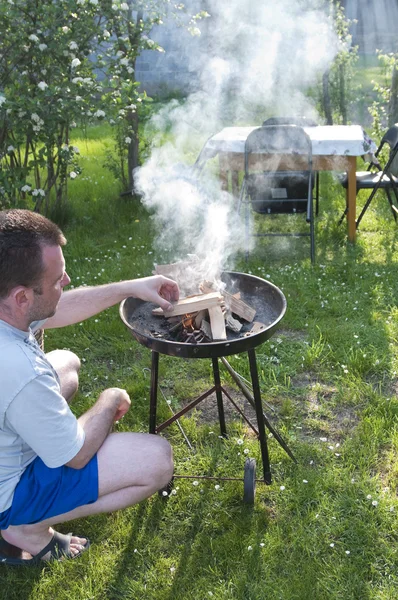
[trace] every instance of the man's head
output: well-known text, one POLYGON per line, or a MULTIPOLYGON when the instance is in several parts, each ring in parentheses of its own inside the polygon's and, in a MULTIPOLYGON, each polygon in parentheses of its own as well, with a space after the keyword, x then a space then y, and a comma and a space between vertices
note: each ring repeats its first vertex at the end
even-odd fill
POLYGON ((37 289, 39 294, 45 267, 43 260, 43 248, 47 246, 63 246, 67 242, 59 227, 42 215, 28 210, 12 209, 10 210, 0 211, 0 301, 7 297, 13 288, 20 286, 37 289))
POLYGON ((42 215, 26 210, 15 210, 0 211, 0 310, 1 318, 24 330, 33 321, 47 318, 54 315, 64 287, 71 282, 65 270, 65 263, 61 248, 66 242, 64 235, 56 225, 42 215))

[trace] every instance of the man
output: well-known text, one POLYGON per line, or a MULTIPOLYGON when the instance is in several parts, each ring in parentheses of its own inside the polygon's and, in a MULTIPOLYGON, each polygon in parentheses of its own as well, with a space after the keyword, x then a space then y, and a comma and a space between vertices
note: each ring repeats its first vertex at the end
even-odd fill
POLYGON ((52 529, 55 524, 90 515, 117 510, 135 504, 167 485, 172 476, 173 466, 171 448, 165 439, 155 435, 135 433, 110 433, 113 422, 118 420, 129 410, 130 400, 126 390, 111 387, 103 391, 92 408, 77 419, 72 413, 68 404, 77 390, 80 361, 72 352, 59 350, 44 354, 34 338, 34 329, 61 327, 82 321, 130 296, 153 302, 165 309, 171 308, 170 302, 178 299, 178 286, 172 280, 159 276, 63 291, 70 282, 61 247, 67 242, 59 227, 44 217, 31 211, 15 210, 0 211, 0 378, 1 384, 0 407, 0 528, 1 532, 0 561, 7 564, 37 564, 42 560, 77 556, 87 549, 89 542, 85 537, 63 536, 52 529))

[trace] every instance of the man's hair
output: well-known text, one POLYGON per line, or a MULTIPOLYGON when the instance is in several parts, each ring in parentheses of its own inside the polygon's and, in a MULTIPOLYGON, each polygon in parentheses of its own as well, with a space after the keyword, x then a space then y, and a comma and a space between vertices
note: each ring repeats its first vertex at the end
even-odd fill
POLYGON ((42 257, 42 250, 44 246, 62 246, 66 244, 66 239, 58 226, 44 216, 28 210, 18 209, 0 211, 0 299, 6 298, 13 288, 20 285, 33 288, 40 285, 44 269, 42 257))

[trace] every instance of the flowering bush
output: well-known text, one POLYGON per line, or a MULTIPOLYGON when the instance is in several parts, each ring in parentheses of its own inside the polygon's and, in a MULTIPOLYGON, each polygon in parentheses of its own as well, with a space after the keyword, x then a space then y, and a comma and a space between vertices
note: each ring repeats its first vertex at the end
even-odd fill
MULTIPOLYGON (((128 157, 128 174, 123 185, 132 184, 132 168, 138 164, 138 123, 140 106, 146 101, 146 94, 139 91, 134 75, 136 58, 144 47, 163 51, 148 35, 155 23, 161 23, 170 5, 168 0, 126 3, 118 0, 8 0, 0 4, 0 37, 2 41, 0 52, 0 208, 15 205, 32 205, 35 210, 47 212, 53 207, 59 208, 66 201, 68 180, 76 178, 80 172, 77 157, 79 152, 70 142, 71 129, 106 118, 115 127, 117 143, 121 163, 128 157)), ((187 24, 193 28, 194 20, 205 13, 194 18, 188 18, 187 24)), ((183 11, 183 5, 175 5, 175 12, 183 11)))

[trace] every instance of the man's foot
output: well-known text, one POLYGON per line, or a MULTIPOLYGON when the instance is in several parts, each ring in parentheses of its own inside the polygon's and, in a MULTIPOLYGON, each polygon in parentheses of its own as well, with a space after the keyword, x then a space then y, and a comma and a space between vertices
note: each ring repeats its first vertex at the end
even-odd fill
POLYGON ((44 529, 34 525, 24 526, 10 527, 2 532, 3 541, 0 548, 0 562, 5 562, 3 558, 17 553, 16 549, 20 549, 18 558, 25 560, 30 558, 38 560, 51 560, 55 558, 65 557, 72 558, 77 557, 89 547, 89 542, 87 538, 70 535, 66 536, 56 532, 51 528, 44 529))

